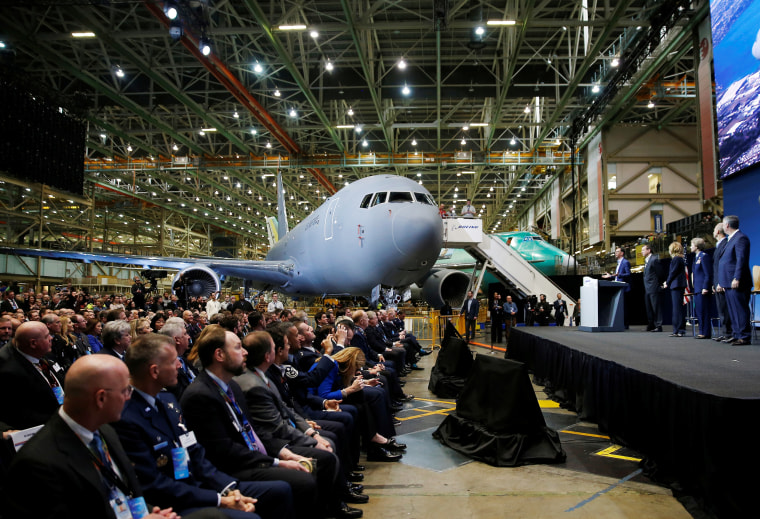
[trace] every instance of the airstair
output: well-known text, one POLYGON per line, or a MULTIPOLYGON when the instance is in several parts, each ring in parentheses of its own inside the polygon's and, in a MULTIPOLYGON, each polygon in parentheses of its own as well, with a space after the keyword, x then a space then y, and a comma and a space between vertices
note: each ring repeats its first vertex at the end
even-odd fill
POLYGON ((482 233, 482 219, 450 218, 444 220, 444 247, 464 249, 479 262, 480 269, 474 269, 473 276, 478 278, 470 286, 479 286, 486 271, 490 270, 497 277, 513 292, 524 298, 531 295, 545 294, 550 303, 555 300, 556 294, 561 293, 568 306, 568 314, 572 316, 576 301, 555 283, 521 256, 519 252, 508 245, 498 237, 482 233))

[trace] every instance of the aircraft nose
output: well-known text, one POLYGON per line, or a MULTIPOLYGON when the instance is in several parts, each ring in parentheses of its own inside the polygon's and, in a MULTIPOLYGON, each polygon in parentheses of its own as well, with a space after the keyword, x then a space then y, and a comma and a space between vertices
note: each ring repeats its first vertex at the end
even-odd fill
POLYGON ((430 257, 437 258, 443 243, 443 227, 441 218, 437 211, 421 211, 419 206, 412 205, 413 211, 401 210, 396 211, 393 220, 393 242, 397 250, 401 253, 408 256, 423 258, 430 257))

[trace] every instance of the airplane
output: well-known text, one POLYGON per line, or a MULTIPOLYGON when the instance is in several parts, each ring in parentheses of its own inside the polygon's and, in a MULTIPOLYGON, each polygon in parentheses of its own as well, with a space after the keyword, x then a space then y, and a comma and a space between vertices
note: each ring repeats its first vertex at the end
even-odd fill
MULTIPOLYGON (((499 238, 505 243, 520 253, 523 258, 547 276, 557 275, 562 273, 558 266, 564 267, 565 271, 571 269, 575 263, 573 257, 566 252, 552 245, 536 233, 523 231, 492 234, 499 238)), ((471 272, 477 263, 476 259, 462 249, 443 249, 435 266, 436 268, 459 269, 465 272, 471 272)), ((488 272, 484 278, 484 284, 495 283, 500 281, 488 272)))
POLYGON ((460 271, 432 270, 443 244, 443 228, 437 205, 432 196, 423 186, 408 178, 391 175, 370 176, 351 183, 330 197, 318 208, 291 230, 287 231, 287 220, 281 177, 278 173, 278 240, 270 250, 265 261, 243 260, 211 257, 181 258, 150 256, 127 256, 105 253, 93 253, 0 247, 0 253, 10 253, 18 255, 139 265, 146 269, 170 268, 179 270, 173 281, 173 287, 181 280, 188 296, 207 296, 221 289, 221 276, 232 276, 293 295, 372 296, 374 301, 381 293, 389 301, 399 301, 407 287, 415 283, 424 288, 431 306, 440 307, 445 299, 463 301, 470 278, 460 271))

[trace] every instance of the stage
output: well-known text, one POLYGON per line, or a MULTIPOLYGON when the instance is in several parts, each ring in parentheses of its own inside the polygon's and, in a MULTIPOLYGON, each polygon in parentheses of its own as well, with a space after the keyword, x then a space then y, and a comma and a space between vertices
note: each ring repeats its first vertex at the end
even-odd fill
POLYGON ((734 347, 710 340, 696 340, 691 337, 671 338, 667 332, 651 333, 641 329, 622 332, 590 333, 571 327, 517 327, 512 329, 508 346, 508 358, 526 363, 538 379, 567 405, 577 411, 582 419, 595 422, 617 442, 635 449, 657 465, 654 477, 675 476, 681 484, 698 490, 723 517, 754 516, 757 510, 755 477, 749 477, 760 465, 760 450, 755 446, 760 422, 760 345, 734 347))

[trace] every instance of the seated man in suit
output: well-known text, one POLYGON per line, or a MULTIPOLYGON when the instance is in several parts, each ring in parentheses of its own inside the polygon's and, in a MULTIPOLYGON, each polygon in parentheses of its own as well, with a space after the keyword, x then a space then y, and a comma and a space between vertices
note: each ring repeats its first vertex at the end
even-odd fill
POLYGON ((16 331, 15 345, 8 345, 0 351, 0 428, 5 439, 10 431, 21 430, 44 424, 54 415, 64 400, 63 381, 64 369, 55 362, 48 361, 46 356, 50 354, 52 338, 46 325, 40 322, 29 321, 20 325, 16 331))
POLYGON ((121 419, 114 426, 131 461, 148 500, 161 506, 171 506, 183 515, 202 507, 220 507, 227 517, 244 519, 254 517, 253 510, 261 517, 276 519, 293 517, 291 489, 285 482, 240 482, 218 470, 205 457, 205 450, 183 423, 179 406, 172 393, 163 391, 165 387, 175 385, 178 371, 178 360, 174 341, 165 335, 147 334, 140 337, 129 349, 125 359, 135 391, 123 410, 121 419))
MULTIPOLYGON (((143 515, 135 513, 131 515, 153 519, 177 516, 169 509, 161 510, 156 507, 149 513, 133 468, 123 449, 115 432, 107 424, 119 419, 124 404, 130 397, 129 373, 123 362, 108 356, 92 355, 80 358, 73 364, 66 377, 67 391, 63 405, 48 422, 18 453, 8 470, 2 514, 5 519, 22 519, 116 518, 117 514, 140 509, 143 515)), ((216 517, 215 512, 204 512, 202 518, 216 517)))
MULTIPOLYGON (((345 501, 355 503, 367 503, 368 497, 354 491, 349 485, 344 472, 336 457, 338 452, 341 456, 340 461, 343 467, 351 467, 350 458, 347 454, 345 432, 340 442, 334 434, 318 430, 297 413, 285 405, 274 382, 268 378, 274 374, 268 371, 275 361, 277 356, 275 342, 269 333, 260 331, 246 335, 242 343, 248 354, 246 361, 247 370, 234 378, 239 384, 245 394, 249 412, 258 433, 265 445, 286 446, 293 452, 317 460, 318 470, 329 472, 332 476, 323 480, 328 484, 321 494, 330 495, 335 499, 342 497, 345 501)), ((287 357, 288 337, 282 337, 280 354, 287 357)))
MULTIPOLYGON (((244 372, 247 353, 237 336, 218 325, 209 325, 203 330, 196 343, 194 350, 204 369, 187 389, 181 400, 187 423, 207 452, 208 459, 218 468, 240 479, 256 481, 282 480, 290 484, 295 500, 297 517, 309 517, 317 511, 326 512, 325 503, 318 500, 316 475, 308 472, 308 460, 284 447, 270 455, 252 425, 245 396, 233 377, 244 372)), ((360 518, 363 511, 343 505, 340 509, 329 511, 337 518, 360 518)), ((326 500, 329 496, 318 496, 326 500)))
POLYGON ((106 323, 103 328, 101 334, 101 340, 103 344, 103 348, 98 353, 112 356, 122 360, 131 342, 131 329, 129 323, 123 320, 114 320, 106 323))
POLYGON ((176 351, 180 365, 178 373, 177 384, 167 388, 179 401, 185 390, 196 377, 197 373, 193 365, 185 360, 185 354, 189 347, 191 339, 187 331, 184 321, 179 318, 174 317, 168 319, 162 328, 159 333, 170 337, 174 342, 176 351))

